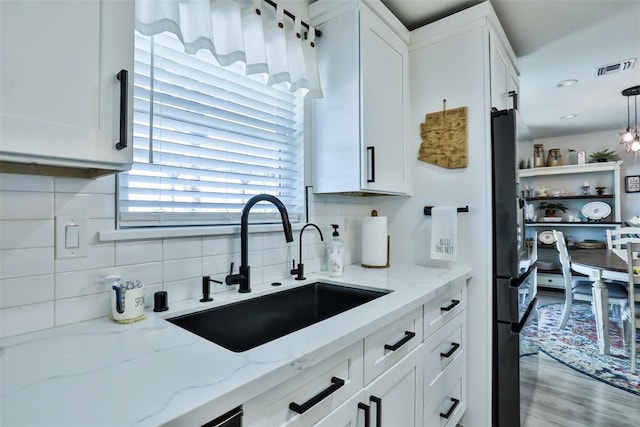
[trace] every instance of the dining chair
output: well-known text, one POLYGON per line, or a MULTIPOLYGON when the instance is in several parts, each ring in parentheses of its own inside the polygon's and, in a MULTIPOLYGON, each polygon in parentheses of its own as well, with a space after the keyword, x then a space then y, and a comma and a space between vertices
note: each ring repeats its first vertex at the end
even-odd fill
POLYGON ((627 254, 625 248, 626 243, 629 238, 633 239, 636 238, 640 239, 640 227, 623 227, 616 229, 606 229, 607 243, 607 249, 613 252, 622 259, 626 261, 627 259, 627 254))
POLYGON ((636 238, 625 238, 626 254, 626 259, 628 266, 629 285, 628 288, 628 299, 622 308, 623 332, 625 347, 630 347, 630 373, 636 374, 637 356, 637 348, 636 329, 640 327, 640 237, 636 238))
MULTIPOLYGON (((593 281, 585 278, 573 278, 571 271, 570 258, 563 232, 557 230, 553 230, 553 234, 555 239, 563 274, 565 290, 565 302, 560 323, 558 329, 562 329, 566 327, 571 310, 573 300, 586 301, 593 301, 592 290, 593 281)), ((628 296, 626 286, 620 283, 614 282, 606 282, 608 290, 609 304, 618 306, 622 309, 627 300, 628 296)))

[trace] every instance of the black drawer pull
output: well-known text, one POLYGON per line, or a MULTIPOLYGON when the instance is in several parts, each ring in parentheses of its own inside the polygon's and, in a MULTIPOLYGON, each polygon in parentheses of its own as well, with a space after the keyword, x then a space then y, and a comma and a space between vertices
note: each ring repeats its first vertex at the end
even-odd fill
POLYGON ((363 410, 364 412, 364 427, 370 427, 370 406, 360 402, 358 404, 358 408, 363 410))
POLYGON ((384 349, 386 350, 395 351, 410 340, 417 335, 413 332, 409 331, 405 331, 405 337, 404 337, 394 345, 385 344, 384 349))
POLYGON ((449 419, 459 404, 460 402, 460 400, 454 398, 450 398, 450 399, 453 403, 453 404, 446 413, 440 413, 440 417, 447 419, 449 419))
POLYGON ((452 302, 449 306, 445 307, 440 307, 441 311, 447 311, 447 312, 451 310, 461 302, 458 300, 452 300, 452 302))
POLYGON ((382 399, 373 395, 368 399, 372 402, 376 404, 376 427, 382 427, 382 399))
POLYGON ((119 135, 119 142, 116 143, 116 149, 121 150, 127 147, 128 107, 128 70, 123 69, 117 73, 117 78, 120 82, 120 112, 119 135))
POLYGON ((444 353, 440 353, 440 356, 445 358, 449 358, 460 346, 460 344, 458 343, 453 342, 452 345, 451 349, 448 352, 444 353))
POLYGON ((344 385, 345 381, 341 379, 336 377, 331 377, 331 385, 325 389, 302 404, 301 405, 294 402, 290 402, 289 408, 298 414, 302 414, 318 403, 322 400, 330 395, 336 391, 344 385))

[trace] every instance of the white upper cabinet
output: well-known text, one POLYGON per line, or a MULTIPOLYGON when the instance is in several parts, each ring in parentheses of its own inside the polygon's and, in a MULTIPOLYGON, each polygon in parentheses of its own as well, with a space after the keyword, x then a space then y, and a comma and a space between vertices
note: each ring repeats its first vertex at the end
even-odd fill
POLYGON ((515 105, 519 92, 519 72, 516 68, 514 62, 510 58, 514 57, 510 48, 505 47, 498 35, 499 30, 491 29, 489 34, 490 52, 490 77, 491 91, 491 106, 499 110, 511 108, 519 108, 515 105), (511 93, 516 94, 514 98, 511 93))
POLYGON ((85 0, 81 1, 0 1, 1 36, 0 59, 1 88, 0 117, 0 162, 3 172, 27 173, 85 177, 92 177, 129 169, 132 159, 132 143, 134 1, 85 0))
POLYGON ((407 194, 407 173, 405 163, 405 134, 408 109, 408 32, 379 1, 348 1, 337 6, 331 1, 319 0, 309 6, 313 24, 323 32, 317 43, 319 66, 324 97, 313 102, 313 159, 314 193, 346 193, 407 194))

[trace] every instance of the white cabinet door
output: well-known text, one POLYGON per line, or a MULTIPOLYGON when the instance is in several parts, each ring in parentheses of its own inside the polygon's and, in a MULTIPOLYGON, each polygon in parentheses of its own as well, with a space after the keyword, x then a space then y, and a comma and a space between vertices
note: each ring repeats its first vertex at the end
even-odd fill
MULTIPOLYGON (((0 161, 77 168, 114 169, 127 169, 132 159, 131 137, 134 17, 133 1, 1 1, 1 93, 0 114, 1 126, 0 161), (122 69, 128 72, 128 84, 125 88, 127 97, 121 97, 122 81, 116 77, 122 69), (119 149, 121 120, 124 120, 127 148, 119 149), (126 108, 121 108, 121 101, 127 98, 126 108), (126 110, 125 118, 120 113, 126 110)), ((87 174, 100 175, 99 170, 87 174)))
POLYGON ((509 80, 509 64, 506 56, 499 45, 497 38, 493 37, 490 37, 491 50, 490 51, 490 67, 491 76, 490 80, 491 88, 491 106, 501 110, 509 108, 508 96, 509 80))
POLYGON ((316 427, 353 427, 362 426, 364 423, 365 411, 369 410, 369 417, 370 415, 370 409, 362 406, 362 402, 364 401, 364 391, 361 391, 355 394, 339 407, 314 425, 316 427))
POLYGON ((401 39, 368 8, 362 7, 360 13, 361 64, 360 69, 362 79, 361 92, 362 124, 361 157, 363 161, 362 187, 367 189, 390 192, 399 191, 404 188, 404 106, 404 88, 406 84, 408 65, 407 47, 401 39))
POLYGON ((353 5, 350 10, 345 2, 338 13, 334 1, 319 0, 310 6, 312 21, 324 34, 318 42, 318 61, 324 97, 314 101, 312 115, 313 142, 313 188, 315 193, 339 193, 360 192, 380 194, 406 194, 405 145, 405 123, 408 101, 408 45, 384 21, 364 4, 353 5))
POLYGON ((423 408, 423 392, 422 343, 401 361, 388 370, 365 388, 365 403, 371 407, 372 425, 389 427, 396 426, 401 427, 422 426, 423 408))

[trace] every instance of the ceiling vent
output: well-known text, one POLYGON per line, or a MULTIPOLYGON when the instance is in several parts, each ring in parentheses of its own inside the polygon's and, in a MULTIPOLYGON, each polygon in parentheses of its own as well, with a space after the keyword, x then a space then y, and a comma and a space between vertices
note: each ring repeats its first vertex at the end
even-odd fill
POLYGON ((636 58, 629 59, 606 65, 594 68, 594 76, 599 77, 620 72, 631 70, 634 66, 636 62, 636 58))

